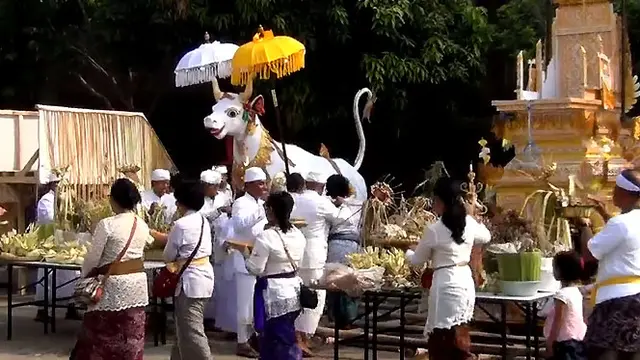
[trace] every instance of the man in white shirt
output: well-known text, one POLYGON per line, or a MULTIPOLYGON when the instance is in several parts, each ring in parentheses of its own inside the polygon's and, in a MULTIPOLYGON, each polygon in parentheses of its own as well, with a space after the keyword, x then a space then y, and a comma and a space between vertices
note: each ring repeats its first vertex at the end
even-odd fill
MULTIPOLYGON (((216 269, 215 258, 220 257, 220 253, 225 251, 222 249, 218 249, 216 245, 216 232, 221 229, 216 229, 221 217, 226 217, 225 214, 229 214, 231 210, 230 206, 225 206, 216 202, 218 196, 219 186, 221 182, 221 176, 218 172, 211 170, 204 170, 200 176, 200 180, 204 188, 204 205, 199 211, 208 221, 210 225, 214 263, 214 273, 218 279, 222 277, 221 267, 219 265, 216 269)), ((204 315, 205 321, 205 328, 212 329, 215 317, 215 311, 217 298, 221 291, 216 278, 214 293, 207 305, 204 315)))
MULTIPOLYGON (((55 222, 56 196, 56 191, 58 184, 61 179, 54 173, 50 173, 47 178, 47 183, 45 189, 46 193, 41 197, 37 204, 37 225, 47 225, 55 222)), ((38 280, 43 279, 45 275, 49 277, 49 301, 51 301, 52 291, 52 287, 56 285, 56 297, 61 299, 73 296, 74 280, 80 277, 80 272, 71 270, 58 270, 56 273, 56 283, 52 284, 52 278, 49 274, 45 274, 45 269, 38 269, 37 274, 38 280)), ((66 318, 76 320, 81 319, 72 303, 70 303, 67 309, 66 318)), ((41 283, 36 286, 36 301, 44 301, 44 285, 41 283)), ((48 315, 43 308, 39 308, 36 317, 35 321, 48 321, 48 315)))
MULTIPOLYGON (((338 221, 338 209, 330 200, 322 195, 326 181, 326 175, 312 171, 305 175, 306 189, 300 194, 295 197, 295 206, 291 217, 304 219, 307 225, 301 229, 307 241, 299 272, 301 278, 306 285, 311 285, 315 283, 322 277, 327 256, 329 226, 338 221)), ((305 356, 313 356, 308 346, 308 337, 314 335, 324 309, 326 292, 318 290, 318 308, 304 311, 296 321, 297 340, 305 356)))
POLYGON ((220 216, 220 212, 214 205, 215 199, 219 193, 219 188, 221 180, 221 175, 213 170, 205 170, 200 175, 200 181, 203 185, 205 197, 203 206, 199 212, 211 223, 220 216))
MULTIPOLYGON (((266 173, 260 168, 255 167, 245 170, 245 194, 234 202, 232 209, 232 219, 235 241, 249 244, 253 244, 257 236, 263 231, 267 223, 263 197, 267 194, 266 173)), ((237 294, 237 356, 254 357, 259 355, 249 342, 254 335, 253 324, 253 295, 256 278, 248 272, 245 265, 245 259, 240 251, 247 251, 239 247, 231 251, 236 265, 235 277, 237 294)))
POLYGON ((226 166, 222 165, 218 166, 215 166, 211 169, 221 174, 222 178, 222 180, 220 186, 219 192, 223 193, 225 196, 233 200, 233 191, 231 186, 228 182, 228 170, 226 166))
POLYGON ((150 211, 156 206, 163 206, 167 223, 170 223, 175 212, 175 197, 172 195, 168 195, 170 187, 171 174, 168 170, 162 169, 155 169, 151 175, 151 189, 145 191, 141 194, 142 202, 141 200, 142 205, 146 211, 150 211))

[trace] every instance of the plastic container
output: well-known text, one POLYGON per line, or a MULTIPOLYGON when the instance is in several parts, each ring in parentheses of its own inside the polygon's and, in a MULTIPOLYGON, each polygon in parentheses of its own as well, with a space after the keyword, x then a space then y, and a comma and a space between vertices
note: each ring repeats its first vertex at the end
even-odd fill
POLYGON ((536 294, 540 289, 541 281, 501 281, 502 293, 509 296, 532 296, 536 294))
POLYGON ((539 291, 551 292, 555 292, 560 289, 561 285, 560 281, 556 280, 553 273, 553 258, 547 257, 543 257, 541 265, 541 275, 540 279, 541 283, 540 286, 539 291))

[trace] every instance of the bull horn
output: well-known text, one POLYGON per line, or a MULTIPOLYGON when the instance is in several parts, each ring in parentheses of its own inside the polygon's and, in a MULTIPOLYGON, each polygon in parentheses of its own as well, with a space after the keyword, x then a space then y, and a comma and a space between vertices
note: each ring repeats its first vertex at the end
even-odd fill
POLYGON ((214 77, 212 81, 213 94, 216 101, 220 101, 221 98, 222 100, 223 93, 220 89, 216 78, 214 77))
POLYGON ((240 95, 240 99, 242 103, 249 101, 251 99, 253 88, 253 80, 250 76, 247 83, 247 84, 244 90, 240 95))

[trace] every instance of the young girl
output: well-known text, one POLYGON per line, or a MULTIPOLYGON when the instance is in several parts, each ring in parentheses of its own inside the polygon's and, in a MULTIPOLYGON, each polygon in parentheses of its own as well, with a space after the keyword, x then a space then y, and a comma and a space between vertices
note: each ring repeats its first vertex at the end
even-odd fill
POLYGON ((573 360, 586 358, 582 341, 585 335, 587 327, 583 318, 583 297, 578 286, 582 272, 582 267, 579 255, 573 251, 557 253, 553 260, 554 276, 562 283, 562 288, 555 294, 544 325, 544 334, 546 341, 547 358, 557 360, 573 360))

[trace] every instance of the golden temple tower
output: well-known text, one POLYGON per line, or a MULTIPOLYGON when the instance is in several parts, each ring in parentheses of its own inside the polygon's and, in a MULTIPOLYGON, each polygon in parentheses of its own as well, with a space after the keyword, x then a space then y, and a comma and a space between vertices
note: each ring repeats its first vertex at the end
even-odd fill
MULTIPOLYGON (((521 51, 517 58, 516 100, 498 100, 491 102, 500 113, 501 120, 496 121, 494 131, 496 135, 510 141, 515 146, 516 156, 504 169, 493 168, 489 165, 481 172, 486 182, 494 187, 498 206, 519 210, 528 194, 545 186, 543 182, 535 179, 545 167, 554 167, 555 171, 549 182, 565 188, 569 186, 569 178, 592 179, 602 179, 606 186, 601 192, 612 185, 616 174, 623 168, 631 165, 624 158, 635 145, 636 140, 630 130, 621 129, 620 118, 620 86, 621 22, 609 0, 554 0, 557 7, 552 27, 552 53, 544 60, 542 41, 537 42, 535 59, 528 61, 529 71, 525 73, 525 60, 521 51), (525 74, 528 79, 525 87, 525 74)), ((624 79, 631 82, 630 76, 624 79)))

